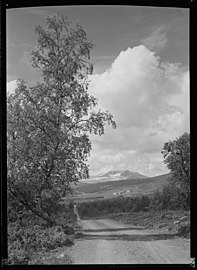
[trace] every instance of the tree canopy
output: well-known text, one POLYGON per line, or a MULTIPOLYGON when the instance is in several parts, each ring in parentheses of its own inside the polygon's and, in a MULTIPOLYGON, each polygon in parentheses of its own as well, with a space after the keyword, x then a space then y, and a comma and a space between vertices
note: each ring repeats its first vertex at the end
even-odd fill
POLYGON ((165 143, 162 150, 162 153, 164 157, 164 163, 168 165, 167 166, 171 172, 171 176, 170 181, 173 184, 177 187, 181 189, 182 193, 184 193, 186 197, 186 200, 189 200, 190 190, 190 136, 188 133, 184 133, 183 135, 176 139, 165 143))
POLYGON ((86 33, 80 25, 73 27, 66 17, 59 12, 57 14, 47 17, 46 24, 46 29, 39 25, 34 29, 37 36, 37 50, 33 51, 31 60, 33 67, 40 70, 43 80, 39 82, 33 87, 27 87, 25 80, 19 79, 15 92, 7 97, 7 130, 8 152, 8 191, 11 196, 35 214, 48 219, 54 203, 59 201, 70 190, 70 182, 76 182, 80 179, 89 177, 88 157, 91 150, 91 142, 88 134, 92 133, 102 135, 106 124, 111 124, 114 129, 116 126, 112 114, 107 111, 96 110, 97 99, 88 93, 88 74, 92 74, 93 67, 90 61, 90 52, 93 47, 92 43, 88 41, 86 33))

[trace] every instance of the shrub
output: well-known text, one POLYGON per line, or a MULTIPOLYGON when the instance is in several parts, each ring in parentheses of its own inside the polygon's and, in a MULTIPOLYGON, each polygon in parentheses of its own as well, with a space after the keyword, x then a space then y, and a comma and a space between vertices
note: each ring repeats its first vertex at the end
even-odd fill
POLYGON ((73 212, 73 208, 71 204, 66 205, 58 205, 56 216, 54 213, 53 218, 55 222, 53 225, 48 224, 47 222, 40 218, 40 219, 31 213, 24 210, 21 214, 21 219, 16 218, 18 213, 12 206, 9 210, 8 221, 8 257, 9 255, 8 264, 27 264, 30 259, 32 255, 42 250, 50 250, 55 249, 58 247, 72 245, 73 243, 68 235, 73 234, 75 230, 76 224, 76 218, 73 212))
POLYGON ((178 236, 187 237, 191 236, 190 235, 190 223, 184 223, 183 225, 182 223, 178 229, 178 234, 177 232, 178 236))
POLYGON ((186 193, 182 192, 182 189, 171 183, 170 183, 166 185, 165 185, 161 191, 157 190, 154 193, 150 203, 150 209, 155 210, 177 210, 179 209, 184 210, 188 210, 188 204, 186 203, 185 194, 186 193))
POLYGON ((115 213, 123 213, 133 211, 137 211, 135 212, 142 211, 147 211, 148 208, 150 204, 150 198, 147 196, 143 196, 141 197, 132 198, 128 197, 121 197, 108 199, 100 200, 89 202, 83 202, 78 205, 78 210, 81 217, 84 218, 93 217, 91 216, 99 215, 103 216, 115 213))
POLYGON ((27 263, 33 253, 37 252, 41 250, 49 250, 56 249, 57 247, 68 246, 73 244, 72 240, 66 235, 61 226, 55 226, 47 228, 44 228, 38 225, 29 227, 20 227, 14 224, 10 224, 8 228, 8 245, 9 263, 14 264, 22 264, 27 263))

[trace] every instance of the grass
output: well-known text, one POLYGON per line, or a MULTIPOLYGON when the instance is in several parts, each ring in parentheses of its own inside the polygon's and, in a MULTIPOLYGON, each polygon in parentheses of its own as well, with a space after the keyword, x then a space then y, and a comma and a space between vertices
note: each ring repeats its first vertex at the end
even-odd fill
POLYGON ((190 211, 183 211, 179 210, 175 211, 169 210, 163 210, 161 211, 152 211, 144 212, 130 213, 132 212, 126 213, 122 213, 112 214, 109 216, 110 218, 123 223, 127 224, 131 224, 145 227, 147 229, 160 229, 165 231, 176 232, 178 236, 185 237, 189 237, 190 235, 190 211), (178 224, 174 224, 174 222, 180 220, 182 216, 187 216, 187 221, 183 223, 178 224))

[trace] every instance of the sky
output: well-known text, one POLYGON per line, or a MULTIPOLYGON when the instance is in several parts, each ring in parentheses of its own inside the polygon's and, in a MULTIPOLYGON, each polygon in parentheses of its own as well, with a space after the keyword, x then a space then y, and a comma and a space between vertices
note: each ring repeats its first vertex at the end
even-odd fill
POLYGON ((17 78, 23 78, 29 85, 33 85, 40 79, 40 75, 29 63, 31 51, 35 49, 36 43, 35 26, 45 24, 45 18, 59 10, 64 14, 74 23, 79 23, 85 30, 89 40, 93 42, 94 48, 91 53, 91 60, 94 66, 93 74, 89 78, 89 93, 98 98, 98 104, 99 108, 110 111, 113 115, 117 125, 116 130, 107 125, 105 135, 101 136, 91 135, 92 149, 89 160, 91 176, 111 170, 129 170, 138 172, 148 176, 155 176, 169 172, 163 162, 161 151, 165 142, 176 139, 185 132, 190 132, 189 106, 189 10, 181 8, 168 8, 128 6, 60 6, 57 7, 21 8, 7 10, 7 31, 6 35, 7 45, 7 89, 10 93, 15 89, 17 78))

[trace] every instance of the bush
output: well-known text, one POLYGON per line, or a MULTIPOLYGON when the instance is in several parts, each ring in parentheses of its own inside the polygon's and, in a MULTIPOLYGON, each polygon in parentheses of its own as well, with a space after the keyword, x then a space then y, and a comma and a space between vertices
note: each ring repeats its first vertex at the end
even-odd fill
POLYGON ((132 212, 139 212, 139 208, 137 204, 135 204, 132 209, 132 212))
POLYGON ((185 237, 189 237, 190 235, 190 223, 184 223, 183 225, 182 223, 178 229, 178 231, 177 235, 180 236, 185 237))
POLYGON ((37 252, 41 250, 52 250, 58 247, 67 246, 73 245, 73 241, 66 235, 61 226, 55 226, 47 228, 42 228, 44 227, 38 226, 24 227, 14 226, 16 224, 10 224, 8 228, 8 245, 9 263, 14 264, 22 264, 27 263, 33 253, 37 252))
POLYGON ((30 259, 32 255, 42 250, 46 251, 55 249, 59 247, 71 245, 74 244, 68 235, 73 234, 77 225, 76 224, 76 218, 73 212, 73 204, 64 205, 66 204, 58 206, 56 214, 57 215, 53 214, 53 218, 55 222, 53 225, 48 224, 47 222, 37 217, 31 213, 25 210, 21 211, 20 218, 17 218, 18 212, 12 207, 9 208, 8 219, 8 264, 27 264, 30 259))
POLYGON ((82 218, 86 218, 94 216, 104 216, 115 213, 124 213, 132 211, 137 211, 135 212, 142 211, 146 211, 150 204, 150 198, 147 196, 143 196, 141 197, 132 198, 130 197, 121 197, 108 199, 100 200, 89 202, 83 202, 78 205, 78 209, 79 213, 82 218))
POLYGON ((176 186, 171 183, 170 183, 166 185, 165 185, 161 191, 157 190, 155 191, 151 200, 150 207, 151 209, 156 210, 177 210, 179 209, 184 210, 188 210, 189 207, 184 196, 185 195, 180 188, 176 186))

